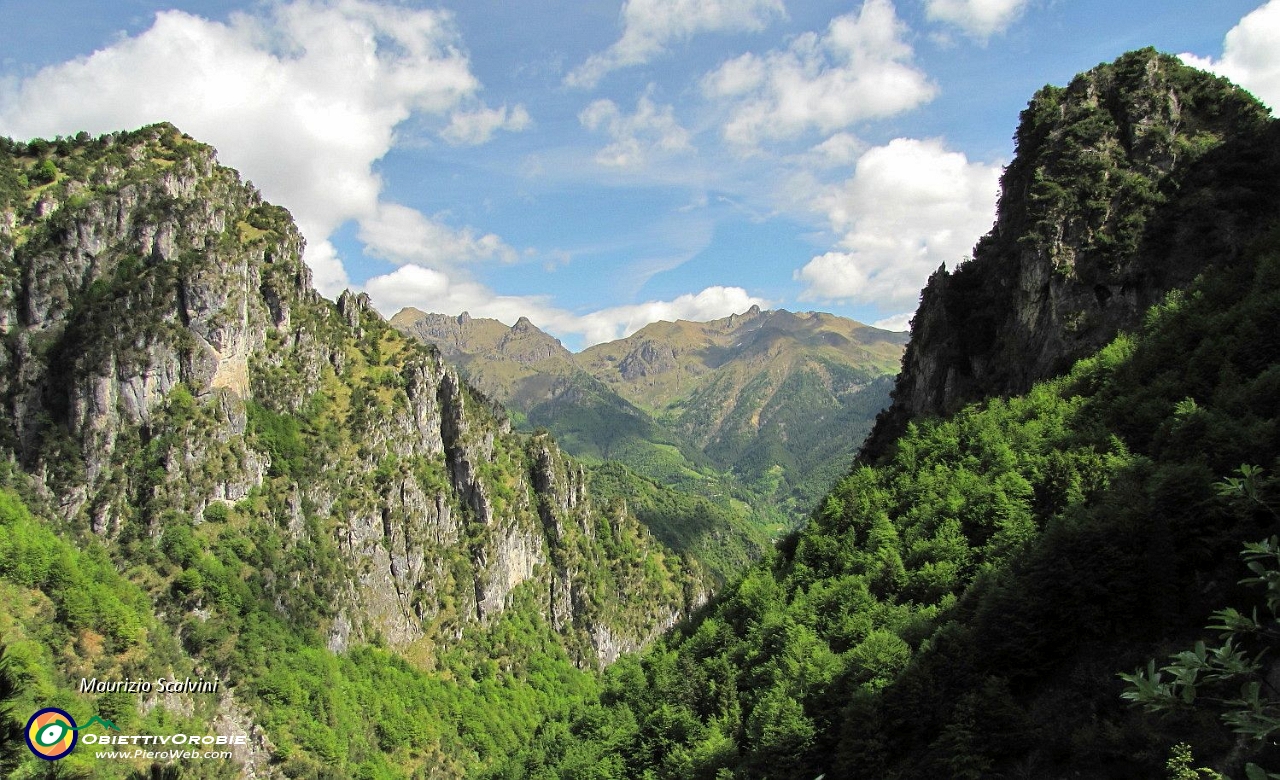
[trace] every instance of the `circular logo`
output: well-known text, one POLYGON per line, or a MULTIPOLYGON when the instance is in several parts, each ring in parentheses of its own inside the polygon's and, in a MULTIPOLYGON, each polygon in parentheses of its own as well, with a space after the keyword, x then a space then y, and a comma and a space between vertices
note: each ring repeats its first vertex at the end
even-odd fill
POLYGON ((45 708, 36 712, 27 723, 25 734, 27 746, 36 756, 49 761, 55 761, 69 755, 74 748, 78 738, 75 721, 66 711, 56 708, 45 708))

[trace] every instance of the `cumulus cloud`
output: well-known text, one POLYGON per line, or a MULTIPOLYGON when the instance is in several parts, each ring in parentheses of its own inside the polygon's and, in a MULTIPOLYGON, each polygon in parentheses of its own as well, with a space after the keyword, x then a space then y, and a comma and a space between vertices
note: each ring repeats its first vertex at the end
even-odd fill
MULTIPOLYGON (((224 24, 179 11, 162 11, 148 30, 82 58, 48 67, 23 80, 9 84, 0 98, 0 133, 21 137, 112 131, 164 120, 219 149, 221 159, 253 180, 270 200, 290 208, 309 243, 307 257, 321 291, 331 296, 347 284, 346 274, 328 238, 343 222, 385 217, 378 203, 383 184, 372 167, 393 145, 395 127, 414 114, 445 116, 479 90, 448 13, 363 0, 297 0, 287 4, 269 4, 261 14, 233 13, 224 24)), ((459 139, 479 136, 478 129, 467 135, 464 118, 457 131, 459 139)))
POLYGON ((520 316, 528 316, 537 323, 563 314, 562 310, 554 308, 545 297, 531 296, 500 296, 482 284, 458 274, 409 263, 389 273, 371 278, 363 286, 380 312, 388 317, 408 305, 427 311, 458 315, 465 310, 476 316, 490 317, 513 323, 520 316))
POLYGON ((743 288, 714 286, 667 301, 653 301, 607 308, 584 314, 576 314, 555 306, 544 296, 517 296, 499 295, 481 283, 414 264, 407 264, 388 274, 372 278, 364 286, 377 308, 388 317, 408 305, 424 311, 457 314, 467 311, 473 316, 488 317, 512 324, 521 316, 526 316, 538 326, 561 337, 578 336, 584 347, 623 337, 654 321, 679 319, 710 320, 746 311, 753 305, 768 307, 769 301, 749 295, 743 288))
POLYGON ((1225 35, 1223 46, 1223 53, 1221 59, 1203 58, 1190 54, 1181 54, 1181 59, 1188 64, 1223 76, 1246 88, 1275 112, 1280 103, 1280 0, 1272 0, 1247 15, 1225 35))
POLYGON ((655 321, 684 319, 698 321, 717 319, 744 312, 754 305, 766 308, 770 305, 768 301, 750 295, 740 287, 712 286, 694 294, 685 294, 669 301, 654 301, 608 308, 575 318, 571 330, 583 334, 588 345, 624 337, 655 321))
POLYGON ((770 51, 762 56, 748 53, 726 62, 701 80, 705 96, 724 102, 730 111, 722 133, 727 140, 748 149, 764 140, 793 138, 813 129, 828 133, 845 128, 859 121, 896 115, 931 100, 938 90, 912 62, 913 50, 905 40, 906 30, 889 0, 867 0, 859 11, 832 19, 824 34, 809 32, 794 39, 786 49, 770 51))
POLYGON ((913 312, 904 312, 883 318, 871 323, 872 327, 879 328, 885 330, 896 331, 900 332, 909 330, 913 312))
POLYGON ((675 120, 672 105, 656 105, 647 93, 640 96, 634 113, 626 114, 610 99, 596 100, 579 114, 581 125, 592 131, 602 130, 612 139, 612 143, 600 150, 595 159, 601 165, 624 168, 636 168, 656 153, 671 153, 691 150, 690 133, 675 120))
POLYGON ((852 134, 841 131, 809 149, 803 160, 810 166, 818 168, 838 167, 852 165, 866 148, 866 144, 852 134))
POLYGON ((564 79, 567 86, 592 89, 604 75, 616 69, 644 63, 665 51, 669 43, 688 39, 702 32, 761 31, 773 18, 786 16, 782 0, 626 0, 621 13, 624 30, 621 38, 605 51, 593 55, 564 79))
POLYGON ((926 15, 931 20, 945 23, 957 27, 970 37, 984 41, 993 35, 1004 31, 1026 8, 1029 0, 926 0, 926 15))
POLYGON ((436 219, 428 218, 419 211, 395 203, 385 202, 378 205, 373 215, 361 220, 358 230, 358 237, 365 245, 366 252, 399 265, 414 263, 440 267, 447 267, 462 263, 491 259, 513 262, 517 259, 517 252, 494 233, 478 236, 469 228, 455 229, 436 219))
POLYGON ((452 145, 479 145, 488 142, 496 131, 521 132, 531 125, 530 115, 523 105, 519 104, 509 110, 505 105, 498 108, 483 107, 470 111, 458 111, 453 114, 449 125, 441 132, 441 136, 452 145))
POLYGON ((852 178, 823 192, 812 205, 827 216, 833 229, 842 236, 837 248, 816 257, 793 275, 808 285, 801 297, 806 300, 837 300, 901 306, 914 304, 926 277, 943 262, 955 263, 971 252, 977 238, 992 227, 1001 166, 972 163, 961 153, 947 150, 940 141, 900 138, 862 153, 852 178))

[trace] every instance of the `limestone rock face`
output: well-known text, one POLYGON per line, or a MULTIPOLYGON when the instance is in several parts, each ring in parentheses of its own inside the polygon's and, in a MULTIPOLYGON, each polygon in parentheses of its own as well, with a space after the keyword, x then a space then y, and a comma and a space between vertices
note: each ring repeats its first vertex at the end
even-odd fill
POLYGON ((868 458, 883 450, 911 418, 951 413, 965 404, 989 396, 1022 393, 1036 381, 1057 374, 1111 340, 1120 331, 1138 326, 1144 311, 1203 269, 1204 256, 1229 256, 1253 234, 1240 210, 1212 225, 1213 199, 1244 188, 1212 172, 1225 149, 1258 142, 1267 111, 1247 94, 1223 80, 1187 67, 1174 58, 1144 49, 1080 75, 1065 88, 1045 87, 1021 115, 1016 156, 1003 175, 996 224, 974 249, 974 257, 950 272, 942 266, 924 288, 890 409, 883 413, 863 452, 868 458))
MULTIPOLYGON (((101 139, 103 161, 94 170, 92 188, 77 180, 43 192, 30 212, 10 207, 2 220, 20 240, 3 242, 4 261, 22 274, 6 292, 1 318, 9 334, 0 397, 18 460, 38 470, 46 467, 48 437, 66 435, 84 454, 85 484, 92 488, 109 464, 122 426, 147 425, 170 391, 181 382, 199 398, 222 392, 243 400, 249 396, 248 356, 261 346, 266 330, 274 325, 266 298, 311 298, 309 272, 300 259, 302 239, 291 225, 276 242, 227 240, 253 228, 245 220, 273 210, 231 170, 217 166, 213 150, 183 139, 174 128, 162 124, 139 134, 101 139), (150 150, 165 150, 171 157, 143 176, 137 163, 150 150)), ((76 513, 87 494, 71 495, 63 508, 76 513)))
POLYGON ((633 380, 653 374, 664 373, 677 367, 676 352, 671 346, 645 341, 618 364, 618 369, 623 378, 627 380, 633 380))
MULTIPOLYGON (((113 540, 150 536, 161 545, 170 526, 234 520, 259 534, 254 544, 278 544, 270 571, 261 572, 262 590, 282 614, 321 603, 325 624, 317 627, 335 652, 372 641, 403 649, 457 642, 468 630, 484 630, 518 599, 542 612, 580 665, 595 665, 646 642, 705 597, 702 575, 677 563, 656 578, 639 564, 663 553, 626 509, 597 509, 586 492, 584 471, 545 436, 529 439, 513 433, 505 411, 469 386, 436 350, 402 337, 374 311, 367 295, 346 292, 332 305, 312 290, 301 237, 290 216, 216 162, 215 153, 166 124, 86 142, 54 158, 60 177, 0 203, 0 329, 0 453, 13 459, 70 520, 113 540), (626 544, 634 560, 610 559, 605 540, 626 544)), ((495 337, 495 346, 543 360, 564 350, 525 320, 495 337)), ((9 156, 0 161, 18 170, 31 163, 9 156)))

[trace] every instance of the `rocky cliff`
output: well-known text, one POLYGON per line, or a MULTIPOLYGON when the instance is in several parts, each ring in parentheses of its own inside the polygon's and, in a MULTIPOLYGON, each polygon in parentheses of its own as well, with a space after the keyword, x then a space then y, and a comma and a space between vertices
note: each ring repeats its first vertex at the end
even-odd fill
MULTIPOLYGON (((595 666, 637 647, 705 597, 702 577, 663 552, 623 508, 597 509, 587 494, 581 467, 561 454, 550 438, 513 435, 503 411, 470 388, 436 351, 405 339, 373 312, 364 296, 344 294, 335 306, 314 293, 302 255, 303 242, 287 211, 267 203, 232 170, 217 165, 214 151, 165 124, 126 134, 5 145, 0 156, 4 185, 0 210, 0 329, 0 446, 71 524, 90 528, 121 554, 141 542, 159 546, 212 520, 241 527, 279 560, 268 569, 247 575, 281 611, 316 619, 334 652, 368 641, 428 654, 493 621, 523 590, 542 609, 578 662, 595 666)), ((184 604, 194 609, 209 599, 194 591, 184 604)))
POLYGON ((576 358, 557 340, 522 317, 511 327, 493 319, 425 313, 408 307, 391 318, 391 324, 405 334, 437 347, 448 362, 457 365, 469 383, 507 407, 518 429, 550 429, 566 451, 593 464, 590 478, 598 493, 625 504, 655 536, 672 549, 706 566, 718 581, 730 581, 769 545, 761 524, 760 502, 734 493, 734 482, 716 471, 695 447, 578 365, 576 358), (617 463, 629 467, 618 471, 617 463))
POLYGON ((1035 380, 1055 375, 1111 339, 1117 331, 1134 327, 1147 308, 1203 270, 1205 257, 1231 257, 1256 234, 1248 202, 1260 202, 1270 185, 1248 169, 1246 146, 1266 147, 1261 137, 1268 112, 1248 94, 1226 81, 1183 65, 1176 59, 1147 48, 1079 75, 1065 88, 1045 86, 1022 113, 1016 136, 1016 157, 1003 174, 996 224, 975 248, 973 257, 951 271, 940 267, 924 288, 890 410, 882 415, 863 453, 867 458, 881 454, 910 418, 948 413, 982 397, 1024 392, 1035 380))

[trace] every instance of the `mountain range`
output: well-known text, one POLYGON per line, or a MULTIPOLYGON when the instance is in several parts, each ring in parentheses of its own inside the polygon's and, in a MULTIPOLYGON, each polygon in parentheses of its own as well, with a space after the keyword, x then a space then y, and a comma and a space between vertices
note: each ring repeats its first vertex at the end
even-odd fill
POLYGON ((1152 50, 1140 50, 1036 93, 1019 119, 1016 156, 1003 175, 996 223, 968 260, 930 277, 908 340, 824 315, 754 311, 712 323, 661 323, 574 356, 533 326, 402 311, 392 327, 356 292, 329 303, 312 290, 297 226, 201 144, 166 124, 105 136, 0 143, 0 773, 35 776, 626 778, 1265 778, 1280 767, 1280 699, 1274 684, 1280 586, 1280 123, 1244 90, 1152 50), (245 738, 228 763, 100 760, 82 746, 52 764, 33 756, 23 736, 28 715, 53 706, 82 724, 112 722, 125 734, 219 734, 245 738), (750 550, 751 497, 798 502, 819 491, 801 527, 750 550), (890 384, 893 397, 860 452, 831 488, 805 487, 828 453, 857 444, 890 384), (86 691, 80 680, 217 679, 215 692, 86 691))
POLYGON ((847 468, 877 414, 887 404, 891 378, 898 369, 907 334, 884 331, 828 314, 753 309, 714 322, 656 322, 621 340, 595 345, 575 355, 523 317, 510 328, 494 320, 403 310, 390 320, 395 327, 439 348, 481 390, 510 409, 519 427, 547 427, 572 454, 592 460, 614 460, 664 484, 711 498, 738 498, 734 506, 775 531, 796 525, 805 511, 847 468))

